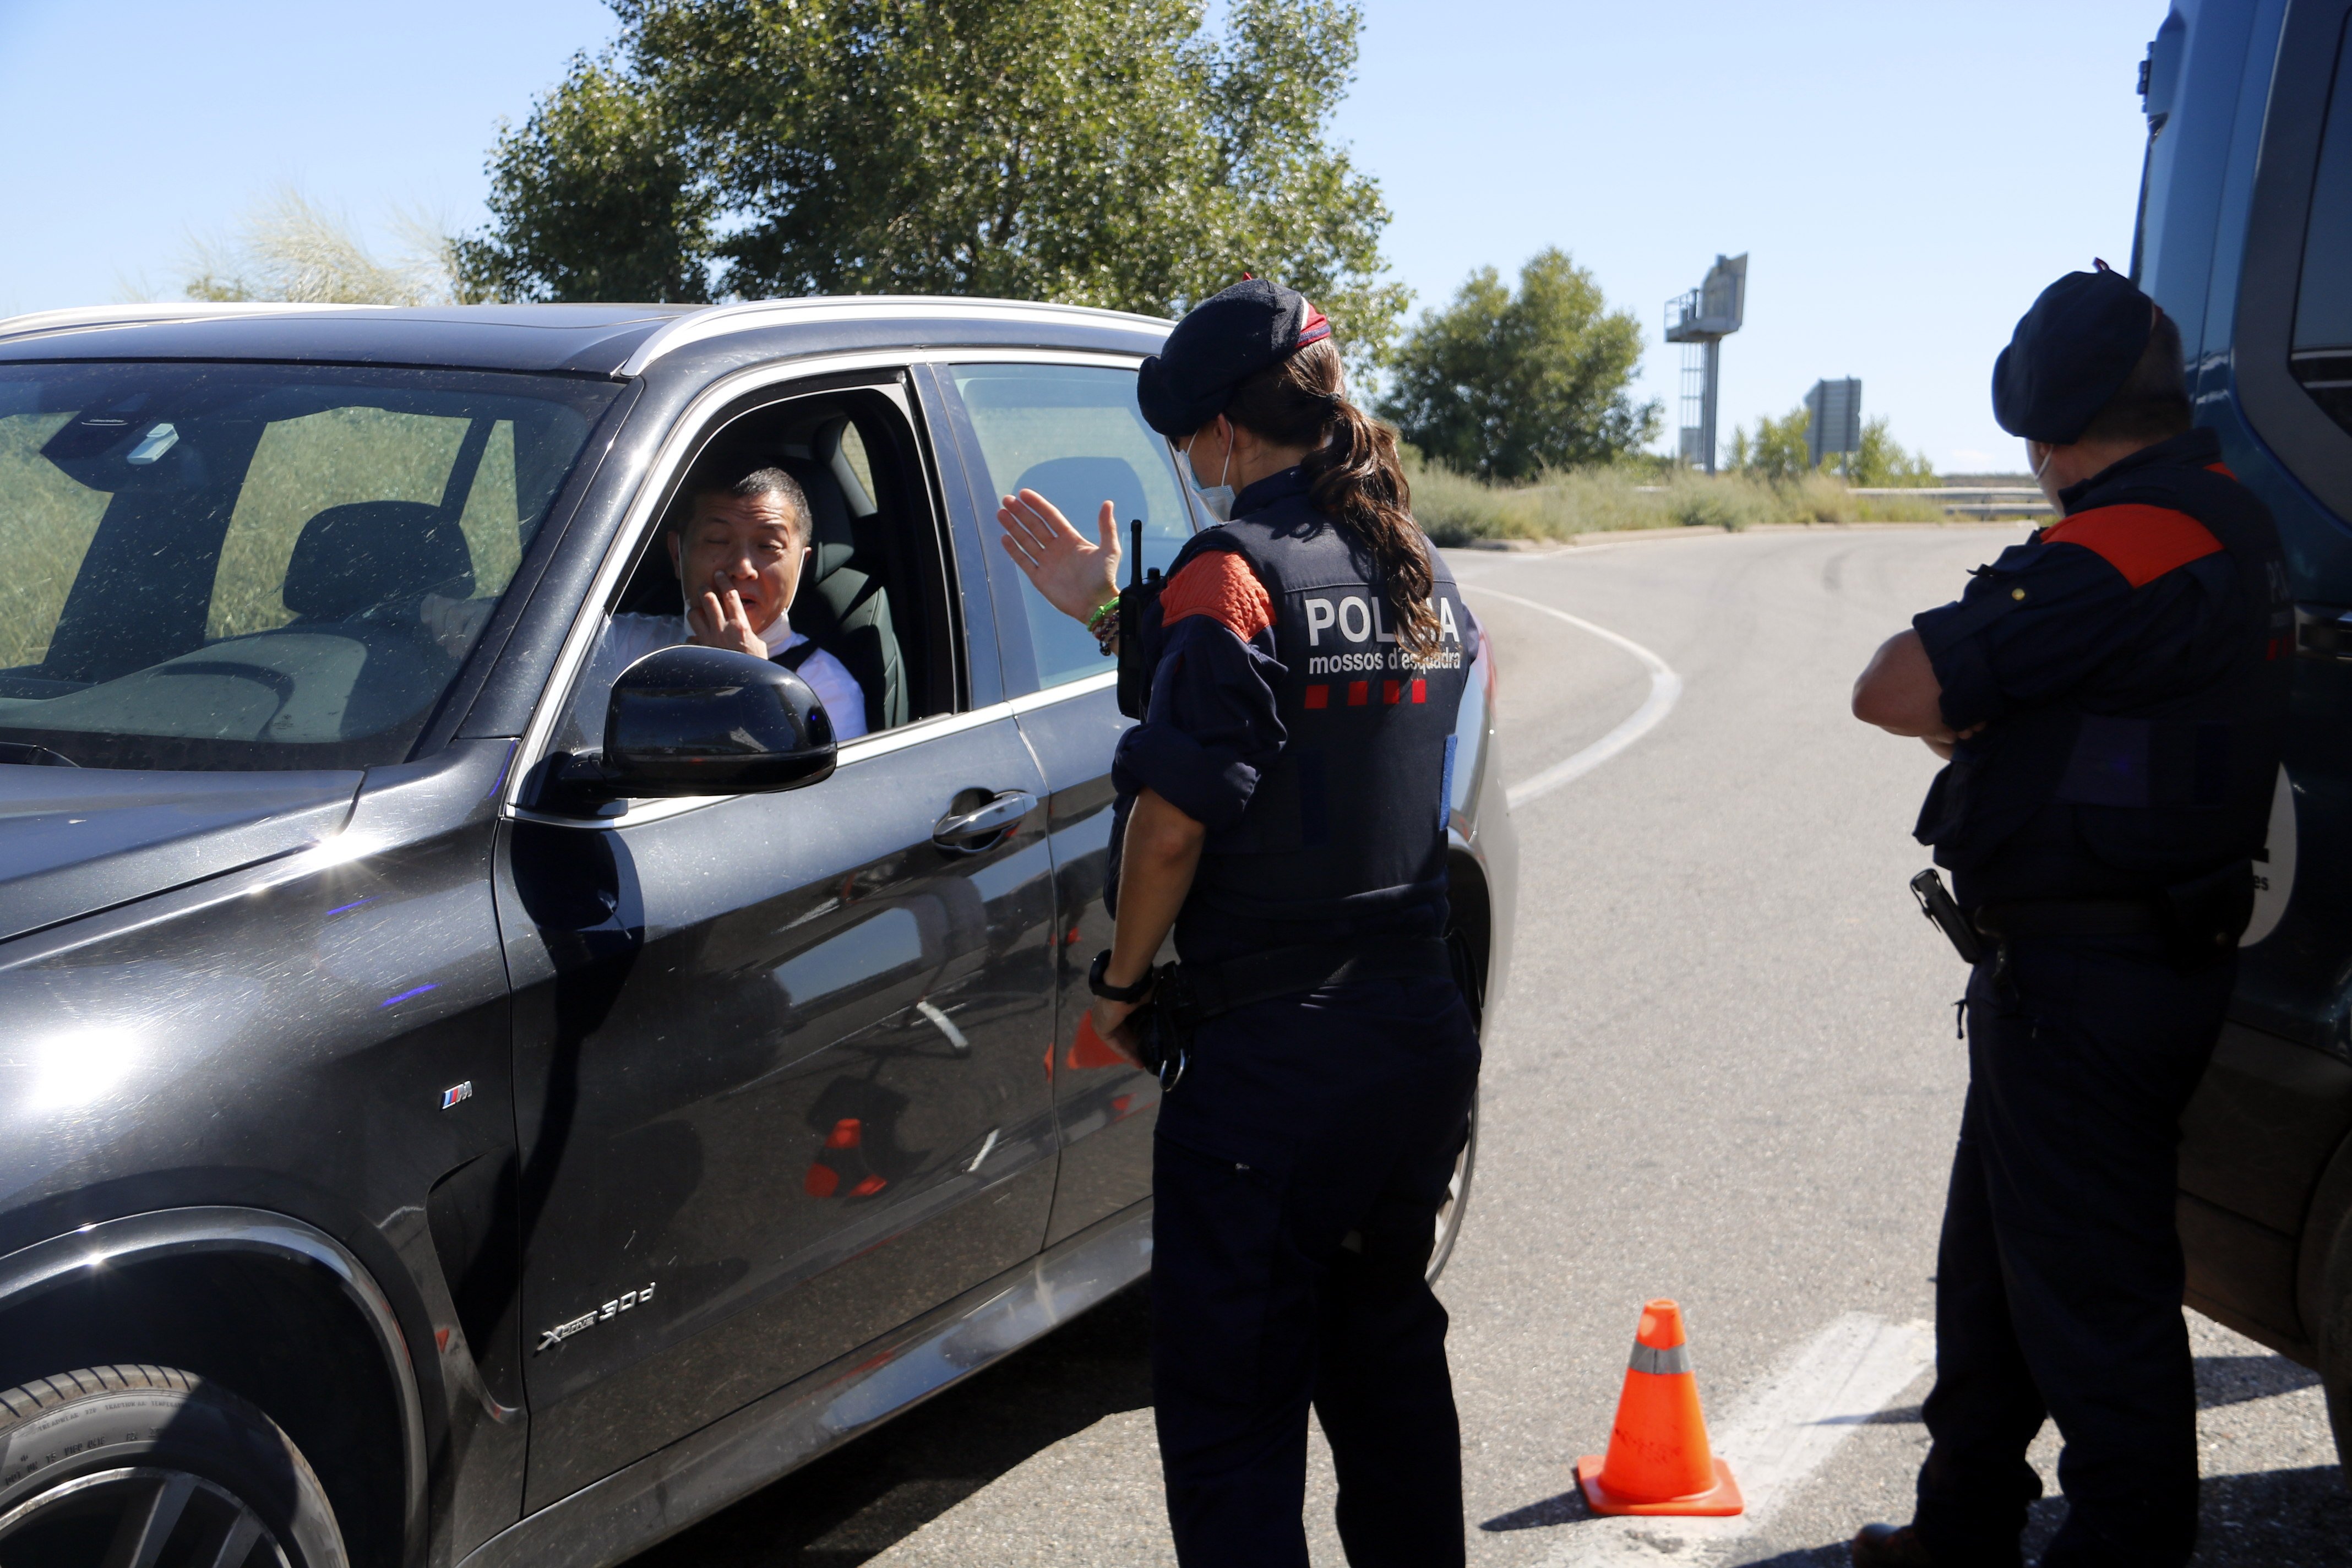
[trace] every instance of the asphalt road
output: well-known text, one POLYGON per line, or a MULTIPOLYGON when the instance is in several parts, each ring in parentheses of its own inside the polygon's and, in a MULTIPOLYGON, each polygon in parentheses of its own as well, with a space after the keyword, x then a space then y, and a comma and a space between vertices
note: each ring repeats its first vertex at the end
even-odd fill
MULTIPOLYGON (((1848 719, 1844 693, 1873 645, 2018 535, 2013 528, 1910 529, 1755 533, 1617 544, 1541 557, 1460 553, 1456 569, 1500 649, 1506 778, 1535 781, 1670 695, 1664 717, 1605 763, 1516 806, 1524 855, 1516 973, 1488 1036, 1481 1156, 1465 1234, 1443 1283, 1465 1436, 1471 1562, 1499 1565, 1836 1564, 1860 1522, 1906 1518, 1929 1361, 1935 1231, 1966 1070, 1952 1023, 1963 972, 1913 908, 1904 882, 1926 860, 1907 833, 1934 759, 1848 719), (1593 1521, 1574 1498, 1573 1460, 1603 1447, 1640 1303, 1660 1294, 1683 1302, 1714 1436, 1749 1489, 1749 1517, 1724 1522, 1593 1521), (1550 611, 1628 637, 1672 670, 1663 680, 1634 653, 1550 611)), ((1132 1291, 954 1391, 638 1559, 637 1568, 1172 1563, 1157 1489, 1142 1302, 1132 1291)), ((2199 1363, 2206 1564, 2322 1565, 2352 1562, 2352 1513, 2313 1375, 2191 1314, 2199 1363)), ((1343 1562, 1328 1523, 1332 1483, 1318 1445, 1307 1509, 1317 1565, 1343 1562)), ((2058 1519, 2054 1434, 2043 1433, 2042 1534, 2058 1519)))

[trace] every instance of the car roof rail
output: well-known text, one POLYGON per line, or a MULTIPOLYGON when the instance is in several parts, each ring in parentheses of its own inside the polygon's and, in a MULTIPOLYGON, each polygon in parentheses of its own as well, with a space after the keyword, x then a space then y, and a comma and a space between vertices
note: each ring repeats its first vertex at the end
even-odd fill
POLYGON ((943 315, 1003 320, 1087 321, 1168 331, 1174 324, 1166 319, 1102 308, 959 296, 885 295, 877 296, 818 296, 719 304, 677 317, 640 342, 618 374, 635 376, 667 354, 703 340, 748 328, 803 321, 932 318, 943 315))
POLYGON ((0 340, 62 331, 161 322, 177 322, 226 317, 293 313, 309 311, 387 309, 391 307, 329 303, 240 301, 236 302, 193 301, 169 304, 124 304, 65 308, 0 318, 0 340))

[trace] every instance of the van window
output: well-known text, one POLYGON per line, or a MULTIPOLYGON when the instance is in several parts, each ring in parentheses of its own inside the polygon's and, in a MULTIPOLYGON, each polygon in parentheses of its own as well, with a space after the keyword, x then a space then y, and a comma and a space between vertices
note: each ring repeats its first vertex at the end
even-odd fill
POLYGON ((2339 58, 2315 182, 2297 300, 2291 358, 2296 378, 2338 425, 2352 432, 2352 29, 2348 29, 2339 58))
MULTIPOLYGON (((1143 564, 1166 569, 1192 530, 1165 440, 1145 425, 1136 404, 1136 373, 1131 369, 1072 365, 976 364, 957 366, 952 373, 987 465, 992 500, 1027 488, 1045 495, 1089 541, 1096 537, 1099 507, 1107 499, 1115 504, 1124 550, 1132 520, 1144 522, 1143 564)), ((1041 686, 1052 686, 1110 669, 1091 633, 1047 602, 1024 577, 1020 589, 1041 686)), ((1122 582, 1131 563, 1121 563, 1122 582)))

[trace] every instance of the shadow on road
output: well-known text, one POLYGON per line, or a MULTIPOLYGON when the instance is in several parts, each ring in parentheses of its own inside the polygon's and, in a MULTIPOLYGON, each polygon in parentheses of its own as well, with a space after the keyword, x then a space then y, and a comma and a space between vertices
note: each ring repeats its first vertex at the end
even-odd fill
MULTIPOLYGON (((2352 1500, 2337 1466, 2207 1478, 2201 1484, 2200 1542, 2190 1568, 2338 1568, 2344 1561, 2344 1541, 2352 1538, 2352 1500)), ((1734 1557, 1736 1568, 1843 1568, 1850 1561, 1847 1545, 1841 1542, 1757 1558, 1734 1557)), ((2025 1539, 2026 1559, 2031 1563, 2048 1543, 2064 1515, 2063 1500, 2050 1497, 2033 1506, 2025 1539)))
POLYGON ((2205 1355, 2195 1358, 2199 1409, 2215 1408, 2316 1386, 2320 1381, 2319 1373, 2279 1355, 2205 1355))
POLYGON ((967 1382, 633 1560, 629 1568, 842 1568, 866 1563, 1033 1456, 1108 1415, 1150 1405, 1150 1316, 1145 1289, 1139 1284, 967 1382))

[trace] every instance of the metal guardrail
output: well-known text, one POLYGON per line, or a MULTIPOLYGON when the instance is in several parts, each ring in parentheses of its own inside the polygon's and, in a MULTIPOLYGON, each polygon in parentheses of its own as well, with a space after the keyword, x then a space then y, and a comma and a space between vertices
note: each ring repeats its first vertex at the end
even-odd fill
POLYGON ((1905 498, 1944 500, 1946 516, 1979 518, 1990 521, 2002 518, 2021 519, 2048 514, 2054 510, 2042 491, 2036 487, 1889 487, 1885 488, 1852 488, 1849 493, 1861 497, 1905 498))
MULTIPOLYGON (((2008 519, 2020 521, 2051 514, 2055 510, 2037 487, 1900 487, 1869 488, 1852 487, 1847 493, 1858 497, 1943 500, 1945 515, 1992 521, 2008 519)), ((1637 493, 1661 493, 1668 487, 1658 485, 1633 486, 1637 493)))

